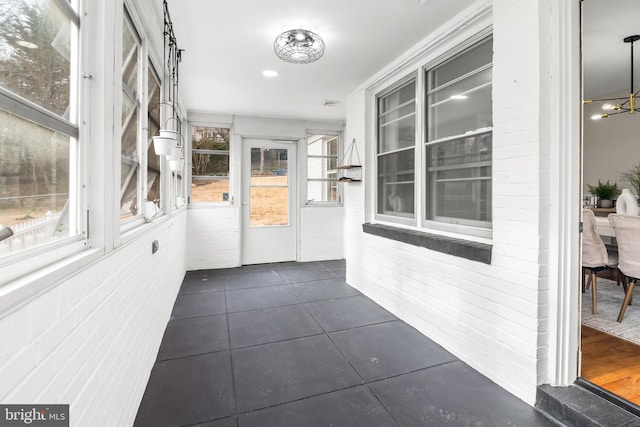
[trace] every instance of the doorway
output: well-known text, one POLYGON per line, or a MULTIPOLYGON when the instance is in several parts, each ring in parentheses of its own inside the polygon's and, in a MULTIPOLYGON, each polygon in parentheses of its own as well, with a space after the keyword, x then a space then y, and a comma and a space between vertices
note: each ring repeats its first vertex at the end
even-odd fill
MULTIPOLYGON (((630 188, 622 174, 640 162, 640 147, 634 141, 640 127, 639 114, 629 114, 624 110, 625 100, 640 87, 637 77, 631 79, 632 88, 629 92, 632 45, 625 39, 640 32, 635 18, 640 12, 640 3, 632 0, 585 0, 581 2, 582 24, 582 50, 583 98, 594 101, 583 106, 582 160, 583 208, 591 210, 596 216, 605 217, 616 209, 596 205, 596 199, 590 195, 589 185, 596 188, 599 182, 615 184, 619 188, 630 188)), ((598 305, 595 309, 590 291, 581 294, 581 359, 580 377, 624 400, 636 405, 640 405, 640 390, 637 385, 640 381, 640 306, 636 303, 629 307, 622 322, 616 321, 624 296, 624 289, 616 283, 615 270, 603 270, 598 273, 596 299, 598 305)), ((606 218, 595 218, 601 220, 597 233, 611 251, 616 249, 615 237, 605 232, 606 218)), ((640 57, 640 52, 636 49, 636 58, 640 57)))
POLYGON ((242 265, 291 261, 295 261, 297 253, 297 212, 296 147, 296 143, 262 139, 243 139, 242 168, 242 265))

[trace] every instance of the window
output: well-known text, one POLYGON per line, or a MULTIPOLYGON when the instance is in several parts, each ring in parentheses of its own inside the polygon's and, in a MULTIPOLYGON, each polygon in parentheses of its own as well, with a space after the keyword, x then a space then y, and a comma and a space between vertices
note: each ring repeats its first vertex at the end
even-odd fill
POLYGON ((139 55, 141 48, 141 42, 131 20, 125 10, 123 26, 122 47, 122 114, 121 161, 120 216, 122 221, 136 216, 142 211, 138 208, 142 205, 139 201, 140 187, 140 160, 138 140, 138 123, 141 103, 139 89, 139 55))
POLYGON ((191 202, 221 202, 228 201, 229 195, 229 166, 230 128, 192 126, 192 173, 191 202))
POLYGON ((491 232, 483 231, 491 228, 492 212, 492 39, 488 38, 440 62, 420 75, 406 79, 377 96, 376 203, 376 216, 378 220, 419 227, 447 230, 480 236, 489 236, 491 232), (418 87, 425 87, 425 96, 417 97, 418 87), (417 111, 422 111, 424 120, 417 120, 417 111), (421 144, 418 135, 425 135, 421 144))
POLYGON ((63 7, 53 0, 32 1, 14 0, 0 10, 0 107, 0 256, 66 237, 79 235, 77 188, 77 142, 78 35, 79 18, 71 7, 63 7))
POLYGON ((425 145, 426 161, 426 178, 425 195, 426 205, 425 216, 427 220, 484 227, 491 227, 492 149, 492 98, 491 94, 492 64, 492 40, 487 40, 457 55, 427 72, 428 90, 427 140, 425 145))
POLYGON ((308 134, 307 141, 307 200, 312 203, 317 202, 338 202, 337 170, 339 138, 337 134, 330 135, 324 134, 308 134))
MULTIPOLYGON (((160 200, 160 183, 161 179, 160 174, 160 168, 161 158, 155 153, 152 136, 158 135, 160 127, 160 92, 161 88, 159 79, 150 64, 148 70, 148 79, 147 83, 148 89, 148 99, 147 114, 148 118, 147 151, 147 200, 152 201, 160 200)), ((150 58, 148 63, 151 64, 150 58)))
POLYGON ((378 99, 378 143, 377 166, 378 170, 377 207, 377 214, 407 218, 415 218, 414 200, 415 196, 415 171, 414 164, 415 160, 416 132, 416 80, 413 78, 378 99))

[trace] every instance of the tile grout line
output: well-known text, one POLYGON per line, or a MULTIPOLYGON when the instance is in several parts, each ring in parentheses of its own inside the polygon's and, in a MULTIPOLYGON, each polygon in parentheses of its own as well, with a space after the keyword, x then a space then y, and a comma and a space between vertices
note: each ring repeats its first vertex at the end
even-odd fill
POLYGON ((238 417, 237 396, 236 383, 235 379, 233 359, 233 354, 231 340, 230 326, 229 317, 227 297, 226 289, 224 292, 225 306, 225 314, 227 326, 227 334, 229 349, 230 371, 234 404, 233 402, 234 411, 236 418, 236 425, 238 424, 237 415, 238 417))

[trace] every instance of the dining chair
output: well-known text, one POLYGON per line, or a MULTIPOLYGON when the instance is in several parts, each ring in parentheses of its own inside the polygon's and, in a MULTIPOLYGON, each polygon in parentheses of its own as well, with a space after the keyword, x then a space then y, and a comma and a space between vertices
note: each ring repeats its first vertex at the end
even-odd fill
MULTIPOLYGON (((583 281, 584 279, 584 274, 588 274, 588 281, 583 287, 583 292, 591 286, 592 296, 592 313, 597 314, 597 273, 602 270, 611 269, 615 270, 617 275, 618 255, 616 252, 608 250, 606 246, 597 232, 596 227, 595 214, 589 209, 583 209, 582 257, 583 281)), ((616 276, 618 282, 620 277, 616 276)))
POLYGON ((625 288, 625 296, 617 321, 621 323, 628 305, 631 301, 635 285, 640 278, 640 217, 617 214, 611 214, 608 218, 614 229, 618 246, 619 262, 618 267, 624 276, 623 283, 628 284, 625 288))

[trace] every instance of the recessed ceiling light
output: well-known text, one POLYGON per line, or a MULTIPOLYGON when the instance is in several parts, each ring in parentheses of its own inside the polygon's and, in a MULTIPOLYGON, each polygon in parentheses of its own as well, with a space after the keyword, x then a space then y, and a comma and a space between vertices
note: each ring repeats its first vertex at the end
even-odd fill
POLYGON ((38 45, 34 44, 34 43, 23 40, 19 40, 15 42, 20 46, 27 48, 32 49, 38 48, 38 45))
POLYGON ((452 95, 450 98, 450 99, 455 100, 463 100, 468 98, 468 96, 466 95, 459 94, 457 95, 452 95))
POLYGON ((263 76, 268 77, 275 77, 279 75, 280 74, 276 71, 272 70, 265 70, 262 72, 263 76))

